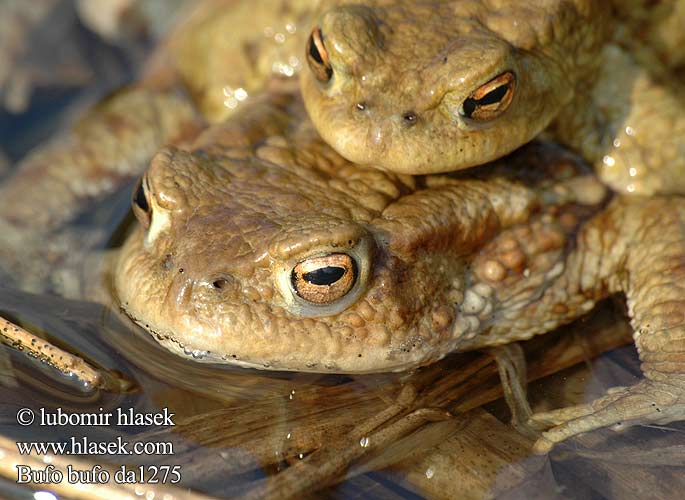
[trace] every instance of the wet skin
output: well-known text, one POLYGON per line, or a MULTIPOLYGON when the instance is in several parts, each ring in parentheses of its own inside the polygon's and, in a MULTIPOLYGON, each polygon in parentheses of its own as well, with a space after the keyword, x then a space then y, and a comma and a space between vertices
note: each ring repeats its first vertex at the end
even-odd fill
POLYGON ((683 65, 681 20, 685 18, 681 2, 661 2, 658 8, 646 0, 615 3, 585 0, 548 0, 532 9, 515 0, 461 0, 421 2, 368 0, 363 2, 303 0, 261 0, 250 2, 215 0, 198 3, 153 55, 140 81, 116 94, 92 110, 66 135, 35 150, 20 163, 15 174, 0 187, 0 231, 9 235, 28 219, 37 231, 51 231, 75 216, 85 202, 110 193, 141 172, 161 145, 189 141, 209 123, 220 123, 251 100, 256 92, 270 86, 274 76, 286 78, 302 73, 301 87, 312 119, 325 140, 350 160, 393 171, 416 174, 455 170, 487 162, 520 146, 546 128, 592 162, 601 178, 619 193, 683 192, 685 118, 679 86, 667 69, 683 65), (310 35, 318 25, 332 74, 329 83, 315 78, 327 73, 312 60, 310 35), (462 116, 468 98, 480 100, 478 111, 469 100, 470 120, 462 116), (23 202, 33 198, 43 200, 40 205, 23 202), (513 92, 503 92, 510 83, 513 92))
MULTIPOLYGON (((209 131, 196 142, 194 154, 171 149, 159 154, 151 167, 137 211, 144 225, 146 198, 150 220, 129 239, 115 274, 123 307, 179 354, 187 351, 207 360, 283 369, 366 372, 410 368, 433 361, 451 351, 505 343, 546 331, 583 313, 610 292, 626 292, 647 380, 634 388, 617 392, 587 407, 545 417, 549 423, 562 425, 547 435, 551 443, 597 426, 668 421, 683 418, 681 281, 683 207, 679 198, 618 199, 604 209, 597 207, 599 196, 560 208, 551 185, 579 197, 589 185, 577 190, 552 159, 526 164, 545 180, 455 180, 442 177, 413 178, 355 167, 327 148, 306 128, 292 133, 289 123, 299 112, 289 110, 264 123, 257 108, 251 126, 240 120, 209 131), (294 276, 312 285, 349 268, 335 303, 314 306, 292 294, 293 268, 306 261, 294 276), (309 275, 333 249, 350 257, 335 256, 331 271, 309 275)), ((30 221, 41 243, 43 231, 59 230, 82 202, 103 194, 140 172, 163 143, 190 144, 208 122, 224 122, 243 84, 249 95, 269 78, 277 61, 297 71, 284 47, 296 46, 297 35, 280 42, 236 44, 221 42, 235 18, 220 16, 210 8, 188 22, 159 54, 159 60, 176 59, 170 71, 153 67, 140 84, 116 95, 96 109, 64 140, 53 143, 30 155, 0 192, 0 229, 7 242, 18 232, 16 248, 29 248, 21 230, 30 221), (232 54, 255 71, 247 77, 229 73, 232 54)), ((598 79, 586 97, 615 82, 622 113, 643 113, 623 91, 626 78, 598 79)), ((599 137, 581 112, 556 122, 584 136, 591 150, 599 137)), ((629 135, 641 144, 661 144, 658 152, 634 157, 653 159, 673 152, 672 144, 649 140, 636 127, 629 135)), ((255 14, 244 26, 252 40, 263 40, 264 17, 255 14)), ((515 74, 515 90, 504 117, 525 94, 521 75, 515 74)), ((604 46, 603 40, 559 36, 560 42, 604 46)), ((594 112, 600 108, 570 100, 566 109, 594 112)), ((637 100, 661 110, 679 110, 651 98, 637 100)), ((665 137, 660 124, 651 120, 646 132, 665 137)), ((313 286, 304 285, 320 301, 331 294, 313 286)), ((611 47, 602 50, 620 62, 625 52, 611 47)), ((658 95, 669 95, 636 76, 632 90, 642 81, 658 95)), ((312 5, 305 5, 293 18, 306 20, 312 5)), ((536 42, 535 31, 519 32, 521 39, 536 42)), ((551 84, 549 96, 566 95, 565 90, 551 84)), ((353 30, 349 40, 375 31, 353 30)), ((516 60, 519 68, 545 64, 516 60)), ((513 40, 491 42, 507 50, 513 40)), ((563 21, 559 34, 577 27, 563 21)), ((663 182, 662 171, 645 179, 663 182)), ((561 75, 540 77, 548 85, 561 75)), ((373 4, 367 3, 356 12, 368 13, 373 4)), ((603 16, 587 16, 588 25, 603 16)), ((599 64, 593 55, 588 71, 599 64)), ((426 139, 425 152, 436 147, 426 139)))
POLYGON ((679 310, 685 297, 681 286, 685 246, 680 228, 685 218, 685 204, 681 198, 617 198, 604 208, 605 189, 559 150, 530 152, 487 169, 487 176, 470 178, 435 176, 413 178, 364 169, 348 162, 324 145, 306 122, 294 127, 287 123, 293 111, 273 113, 268 106, 243 121, 239 117, 229 126, 212 129, 195 144, 192 152, 166 148, 156 156, 134 197, 134 210, 141 223, 124 245, 114 274, 116 290, 123 309, 167 348, 202 361, 271 369, 355 373, 410 369, 437 360, 450 352, 504 344, 548 331, 589 311, 600 298, 619 291, 626 294, 646 378, 637 385, 615 391, 591 404, 533 417, 536 423, 552 426, 537 445, 539 451, 580 432, 615 424, 663 423, 684 418, 682 357, 685 326, 679 310), (237 148, 242 129, 256 131, 260 122, 284 125, 280 134, 267 134, 237 148))
MULTIPOLYGON (((631 7, 598 0, 558 0, 530 5, 520 1, 450 0, 417 3, 409 0, 371 1, 338 3, 335 7, 326 4, 307 45, 308 70, 302 72, 301 87, 311 119, 325 140, 350 161, 399 173, 422 174, 452 171, 479 165, 509 153, 545 130, 592 162, 600 178, 620 194, 684 193, 685 189, 685 106, 681 81, 669 72, 668 65, 680 64, 678 45, 644 43, 659 25, 666 39, 681 30, 663 21, 685 20, 685 10, 670 1, 654 10, 654 25, 626 18, 631 7)), ((642 2, 630 2, 638 18, 642 2)))

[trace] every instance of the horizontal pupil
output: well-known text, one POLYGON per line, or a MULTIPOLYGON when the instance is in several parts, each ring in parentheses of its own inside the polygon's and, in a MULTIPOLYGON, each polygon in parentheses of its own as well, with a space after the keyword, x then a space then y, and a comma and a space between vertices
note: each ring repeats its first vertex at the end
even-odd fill
POLYGON ((303 279, 309 283, 316 285, 330 285, 340 280, 346 272, 345 268, 334 266, 328 266, 304 274, 303 279))
POLYGON ((506 93, 508 89, 509 85, 503 85, 489 92, 483 97, 477 100, 477 104, 482 106, 485 105, 494 104, 502 100, 506 93))
POLYGON ((477 106, 477 101, 472 98, 468 98, 464 101, 463 106, 463 112, 466 117, 471 117, 477 106))

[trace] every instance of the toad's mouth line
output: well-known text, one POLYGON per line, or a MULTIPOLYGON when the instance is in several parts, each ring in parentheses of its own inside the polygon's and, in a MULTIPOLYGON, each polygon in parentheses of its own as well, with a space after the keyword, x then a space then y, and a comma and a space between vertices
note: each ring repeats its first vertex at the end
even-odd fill
POLYGON ((126 316, 148 334, 155 338, 159 344, 167 350, 182 358, 190 359, 194 362, 211 363, 225 365, 227 364, 247 368, 265 370, 283 370, 283 368, 278 368, 271 360, 257 361, 239 359, 236 354, 230 355, 231 354, 218 355, 210 351, 206 351, 199 349, 194 349, 186 345, 169 333, 163 333, 158 331, 152 327, 148 323, 136 316, 123 305, 119 307, 126 316))

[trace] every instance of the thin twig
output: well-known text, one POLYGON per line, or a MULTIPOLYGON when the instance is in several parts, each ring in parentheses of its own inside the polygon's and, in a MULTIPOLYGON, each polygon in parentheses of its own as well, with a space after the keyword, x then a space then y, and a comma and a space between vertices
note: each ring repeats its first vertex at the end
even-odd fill
POLYGON ((263 486, 253 489, 243 499, 286 499, 302 497, 303 493, 317 491, 333 479, 341 476, 352 462, 364 456, 378 451, 417 429, 426 423, 445 420, 452 417, 447 411, 433 408, 420 408, 368 436, 357 439, 360 434, 360 430, 368 427, 368 423, 364 422, 336 446, 330 446, 319 450, 267 481, 263 486))
POLYGON ((80 357, 69 353, 53 345, 46 340, 36 336, 19 326, 0 316, 0 339, 7 345, 15 349, 22 351, 47 363, 66 375, 76 377, 85 384, 94 387, 99 387, 102 383, 102 378, 99 372, 80 357))

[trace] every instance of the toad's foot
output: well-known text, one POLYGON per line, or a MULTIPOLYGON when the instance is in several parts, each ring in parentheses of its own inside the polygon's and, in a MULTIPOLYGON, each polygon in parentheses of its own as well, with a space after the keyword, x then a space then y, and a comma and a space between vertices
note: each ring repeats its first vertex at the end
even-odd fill
POLYGON ((663 424, 678 420, 685 420, 685 386, 649 380, 644 380, 635 386, 627 387, 617 387, 610 390, 607 395, 598 399, 591 403, 534 414, 528 422, 533 426, 542 428, 551 426, 534 445, 534 452, 541 454, 547 453, 559 442, 582 433, 601 428, 611 426, 613 430, 621 430, 630 426, 652 424, 663 424))
MULTIPOLYGON (((546 453, 556 444, 570 437, 599 428, 665 423, 685 419, 685 274, 685 197, 617 197, 606 209, 584 225, 578 233, 577 246, 566 259, 564 272, 532 306, 538 313, 544 309, 550 312, 550 318, 566 315, 569 310, 581 310, 608 293, 621 292, 625 294, 644 379, 635 386, 613 389, 605 396, 589 404, 533 415, 529 423, 546 430, 536 444, 535 452, 546 453), (562 303, 567 307, 555 307, 562 303)), ((520 317, 540 318, 541 314, 519 314, 520 317)))

